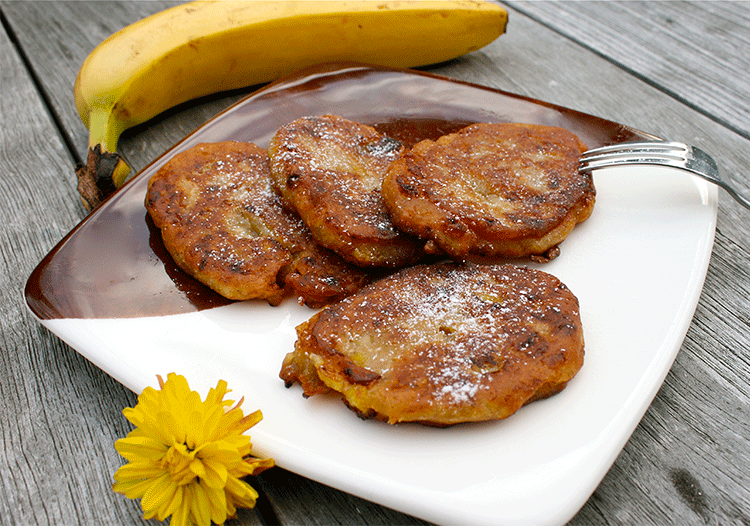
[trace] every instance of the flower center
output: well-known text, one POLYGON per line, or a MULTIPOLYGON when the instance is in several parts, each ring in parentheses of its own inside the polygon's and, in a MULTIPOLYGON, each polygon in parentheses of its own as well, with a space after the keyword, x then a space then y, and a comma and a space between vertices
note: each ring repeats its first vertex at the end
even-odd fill
POLYGON ((173 481, 178 485, 189 484, 197 475, 189 468, 194 459, 196 451, 192 451, 187 448, 185 444, 173 444, 161 460, 161 464, 164 469, 168 471, 173 481))

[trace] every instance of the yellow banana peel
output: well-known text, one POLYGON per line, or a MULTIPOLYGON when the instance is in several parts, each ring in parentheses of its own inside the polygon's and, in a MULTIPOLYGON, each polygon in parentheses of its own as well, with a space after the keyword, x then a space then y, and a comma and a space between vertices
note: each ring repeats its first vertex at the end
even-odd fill
POLYGON ((352 61, 392 67, 418 67, 448 60, 486 46, 504 32, 507 22, 507 11, 493 2, 478 0, 418 0, 414 1, 356 0, 349 1, 289 0, 264 1, 260 0, 226 1, 193 1, 162 11, 126 27, 104 40, 85 60, 78 74, 74 88, 76 107, 90 134, 87 163, 77 169, 80 196, 90 208, 126 182, 130 169, 117 150, 118 139, 124 130, 141 123, 180 103, 209 94, 268 82, 307 66, 325 62, 352 61))

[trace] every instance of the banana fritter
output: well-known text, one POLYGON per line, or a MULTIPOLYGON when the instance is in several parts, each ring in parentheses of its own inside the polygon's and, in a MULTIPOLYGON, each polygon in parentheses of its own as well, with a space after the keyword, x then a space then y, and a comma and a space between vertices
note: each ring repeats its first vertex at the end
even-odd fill
POLYGON ((591 175, 578 173, 578 157, 587 148, 573 133, 558 127, 513 123, 469 125, 456 133, 446 135, 435 141, 423 140, 391 165, 383 182, 382 195, 392 214, 392 221, 402 230, 432 241, 447 254, 459 260, 468 256, 515 257, 538 256, 549 259, 556 254, 558 246, 576 225, 589 217, 595 203, 595 190, 591 175))
POLYGON ((577 297, 558 279, 542 271, 513 265, 484 265, 450 262, 409 267, 371 284, 338 303, 330 305, 299 326, 295 350, 286 356, 280 374, 288 387, 299 381, 306 396, 334 391, 341 394, 345 403, 362 417, 375 417, 391 423, 414 421, 439 426, 509 417, 525 404, 560 392, 583 365, 584 341, 577 297))
POLYGON ((266 150, 250 143, 229 142, 203 143, 173 157, 150 179, 145 205, 156 226, 160 228, 165 247, 181 269, 224 296, 232 300, 264 299, 273 305, 279 304, 287 292, 295 293, 309 306, 319 306, 343 298, 371 280, 368 273, 347 263, 333 253, 317 246, 299 217, 284 209, 272 188, 266 150))
POLYGON ((280 128, 270 142, 268 150, 274 187, 282 198, 284 205, 298 213, 318 243, 336 252, 349 261, 361 266, 399 267, 416 259, 419 247, 417 240, 399 231, 393 226, 381 195, 381 184, 387 168, 399 155, 403 149, 399 142, 378 133, 374 128, 333 115, 300 118, 280 128))

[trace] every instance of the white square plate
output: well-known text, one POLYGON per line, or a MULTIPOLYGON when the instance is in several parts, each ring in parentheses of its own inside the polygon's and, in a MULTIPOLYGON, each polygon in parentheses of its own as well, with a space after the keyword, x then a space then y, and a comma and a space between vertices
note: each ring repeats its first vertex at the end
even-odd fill
POLYGON ((278 465, 312 479, 409 514, 441 524, 559 525, 570 519, 591 495, 632 433, 662 383, 684 339, 700 295, 713 244, 717 206, 717 189, 691 176, 665 168, 626 167, 596 172, 597 201, 593 215, 561 244, 561 255, 550 263, 536 266, 560 278, 579 297, 586 344, 585 366, 561 394, 529 405, 506 420, 441 428, 362 421, 334 397, 303 398, 297 385, 287 390, 278 375, 283 357, 292 349, 296 337, 294 327, 314 313, 290 300, 275 308, 261 302, 226 302, 175 270, 148 221, 143 203, 147 178, 172 156, 200 142, 234 139, 265 145, 278 127, 303 115, 334 113, 401 135, 408 141, 448 131, 460 123, 498 120, 567 126, 590 147, 654 137, 605 120, 511 94, 417 72, 353 65, 330 65, 308 70, 260 90, 210 121, 160 157, 74 229, 38 266, 26 285, 27 304, 38 320, 68 344, 136 393, 171 371, 183 374, 202 395, 220 379, 227 381, 235 399, 245 395, 244 411, 262 409, 264 420, 251 430, 256 454, 273 457, 278 465))

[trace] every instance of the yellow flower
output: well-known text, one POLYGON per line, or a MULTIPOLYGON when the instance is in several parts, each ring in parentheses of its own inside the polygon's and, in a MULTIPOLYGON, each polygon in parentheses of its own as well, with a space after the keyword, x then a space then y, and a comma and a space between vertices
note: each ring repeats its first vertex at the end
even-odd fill
POLYGON ((191 391, 184 376, 171 373, 165 382, 158 376, 160 391, 149 387, 141 394, 135 407, 123 409, 123 414, 136 428, 124 438, 115 441, 115 448, 128 462, 115 472, 113 490, 133 499, 140 498, 145 520, 156 517, 161 522, 171 515, 171 526, 181 526, 219 524, 234 516, 238 507, 253 507, 259 494, 241 478, 257 474, 273 465, 273 459, 259 459, 251 456, 251 438, 243 433, 263 418, 259 410, 244 417, 240 407, 242 400, 229 409, 233 401, 223 399, 228 392, 226 381, 219 381, 215 389, 210 389, 205 401, 201 401, 199 393, 191 391))

